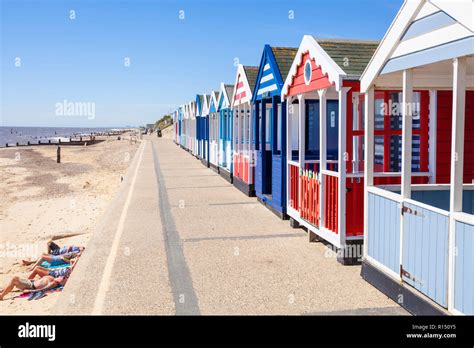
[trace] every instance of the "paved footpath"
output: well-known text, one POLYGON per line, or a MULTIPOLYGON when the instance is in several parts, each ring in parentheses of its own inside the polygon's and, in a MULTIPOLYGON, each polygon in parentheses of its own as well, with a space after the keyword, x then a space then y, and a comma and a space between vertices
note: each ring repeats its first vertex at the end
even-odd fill
POLYGON ((400 307, 360 278, 360 266, 342 266, 337 262, 334 254, 321 243, 309 243, 307 234, 302 229, 292 229, 287 221, 281 221, 253 198, 248 198, 190 154, 177 146, 168 138, 145 137, 134 158, 117 197, 112 203, 94 234, 53 311, 58 314, 162 314, 167 315, 232 314, 407 314, 400 307))

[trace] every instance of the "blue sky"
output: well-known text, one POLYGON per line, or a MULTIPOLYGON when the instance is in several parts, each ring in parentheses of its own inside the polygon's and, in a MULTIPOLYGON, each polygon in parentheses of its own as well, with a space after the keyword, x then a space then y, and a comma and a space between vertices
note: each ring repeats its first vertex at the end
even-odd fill
POLYGON ((218 88, 220 82, 234 83, 235 74, 234 59, 246 65, 258 65, 264 44, 297 48, 303 35, 310 34, 320 37, 371 39, 381 39, 402 4, 402 0, 133 0, 68 0, 45 0, 41 1, 1 0, 1 109, 0 126, 81 126, 88 127, 138 125, 153 122, 182 103, 194 99, 196 93, 207 93, 218 88), (56 115, 56 104, 65 101, 76 103, 95 103, 95 117, 56 115), (127 58, 131 59, 129 68, 124 63, 127 58), (289 19, 289 11, 293 11, 295 18, 289 19), (75 19, 70 19, 71 10, 75 12, 75 19))

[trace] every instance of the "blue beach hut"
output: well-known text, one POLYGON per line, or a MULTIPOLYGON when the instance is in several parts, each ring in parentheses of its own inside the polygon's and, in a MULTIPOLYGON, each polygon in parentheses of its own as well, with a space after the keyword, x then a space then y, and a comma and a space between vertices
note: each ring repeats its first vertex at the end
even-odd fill
POLYGON ((202 117, 202 109, 204 98, 204 96, 200 94, 196 94, 195 105, 196 128, 195 132, 196 136, 196 147, 195 154, 198 159, 203 159, 204 150, 203 145, 204 132, 203 129, 204 121, 202 117))
POLYGON ((253 93, 252 102, 254 106, 255 114, 253 126, 256 141, 255 146, 256 158, 255 181, 255 188, 257 199, 278 216, 282 219, 286 218, 286 112, 286 103, 281 101, 281 90, 294 58, 297 52, 296 48, 273 47, 265 45, 261 59, 255 87, 253 93))
POLYGON ((202 102, 200 120, 200 143, 201 161, 205 166, 209 166, 209 111, 210 95, 203 94, 202 97, 202 102))
POLYGON ((208 130, 209 128, 208 137, 208 151, 209 155, 208 164, 210 168, 217 172, 219 171, 219 124, 218 103, 218 99, 219 93, 216 91, 211 91, 210 96, 208 122, 208 130))
POLYGON ((218 100, 218 106, 217 110, 219 115, 219 137, 218 141, 219 161, 219 174, 232 184, 232 174, 233 168, 233 113, 231 99, 233 95, 234 85, 221 83, 218 100))

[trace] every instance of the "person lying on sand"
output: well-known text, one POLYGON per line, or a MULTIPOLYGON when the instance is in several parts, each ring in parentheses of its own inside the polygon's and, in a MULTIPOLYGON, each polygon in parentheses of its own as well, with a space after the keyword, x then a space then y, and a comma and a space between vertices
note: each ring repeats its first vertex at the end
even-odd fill
MULTIPOLYGON (((62 255, 70 253, 74 253, 76 256, 80 256, 85 248, 84 247, 74 246, 75 245, 59 247, 58 245, 51 240, 47 242, 47 254, 43 254, 42 257, 45 257, 45 255, 53 255, 55 256, 62 255)), ((28 260, 24 259, 23 261, 22 259, 22 264, 27 266, 30 265, 35 264, 35 265, 48 260, 44 260, 38 263, 39 259, 35 260, 28 260)))
POLYGON ((33 265, 28 268, 29 271, 33 270, 36 266, 41 265, 44 261, 48 262, 51 266, 57 266, 63 264, 70 264, 72 259, 76 258, 78 255, 72 252, 71 252, 61 255, 57 255, 43 254, 33 265))
POLYGON ((68 278, 70 275, 76 263, 74 258, 70 264, 71 266, 54 269, 50 269, 42 267, 43 266, 36 266, 28 277, 29 280, 33 280, 37 275, 40 277, 51 276, 55 278, 62 277, 68 278))
POLYGON ((60 255, 72 252, 72 253, 81 254, 82 252, 85 248, 84 247, 74 246, 75 245, 59 247, 58 245, 51 240, 50 239, 47 243, 47 253, 53 255, 60 255))
POLYGON ((39 279, 33 280, 21 278, 15 275, 11 280, 6 286, 0 293, 0 301, 4 300, 4 296, 11 292, 15 287, 21 291, 23 291, 26 293, 39 291, 43 291, 47 290, 52 289, 60 285, 64 285, 67 278, 65 277, 54 277, 49 275, 43 277, 39 279))

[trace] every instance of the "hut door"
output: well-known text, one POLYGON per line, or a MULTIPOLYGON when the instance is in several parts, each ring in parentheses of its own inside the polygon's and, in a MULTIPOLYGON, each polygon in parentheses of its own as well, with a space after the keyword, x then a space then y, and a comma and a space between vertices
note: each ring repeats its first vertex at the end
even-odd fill
MULTIPOLYGON (((338 147, 339 129, 338 125, 339 121, 338 108, 338 100, 327 100, 327 117, 326 126, 327 132, 326 137, 327 145, 327 160, 338 161, 338 147)), ((337 171, 336 167, 330 163, 328 163, 328 168, 326 169, 337 171)))
POLYGON ((308 160, 315 160, 319 159, 319 138, 320 133, 319 122, 319 100, 306 100, 306 104, 305 111, 306 109, 305 122, 305 146, 306 144, 305 153, 305 158, 308 160))
POLYGON ((263 149, 263 158, 264 164, 263 177, 263 193, 267 195, 272 195, 272 140, 273 118, 273 111, 271 103, 267 103, 265 111, 265 143, 263 149))
POLYGON ((419 206, 415 203, 403 203, 402 210, 403 237, 402 258, 402 266, 400 270, 403 281, 409 284, 413 287, 432 299, 440 305, 447 308, 448 264, 448 241, 449 217, 436 211, 419 206))

